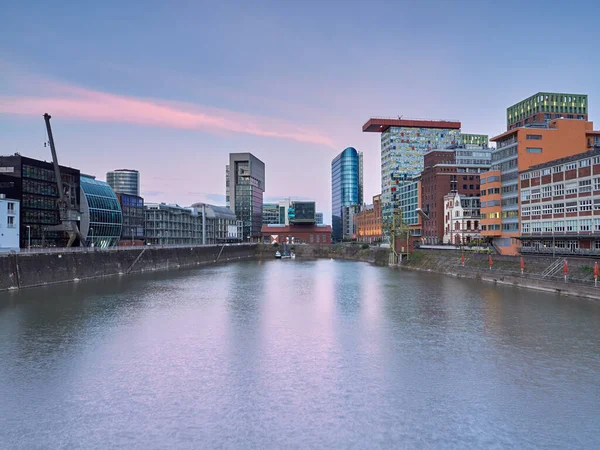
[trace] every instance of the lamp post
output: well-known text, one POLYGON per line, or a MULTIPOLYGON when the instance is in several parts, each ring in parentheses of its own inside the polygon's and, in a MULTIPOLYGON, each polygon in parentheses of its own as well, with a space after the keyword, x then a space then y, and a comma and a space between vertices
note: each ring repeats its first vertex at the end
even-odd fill
POLYGON ((94 247, 93 236, 94 229, 92 228, 90 228, 90 232, 91 236, 90 241, 90 246, 93 248, 94 247))
POLYGON ((132 227, 131 230, 131 246, 135 245, 134 244, 134 227, 132 227))
POLYGON ((26 227, 28 231, 28 251, 30 251, 31 247, 31 238, 30 227, 28 224, 26 227))

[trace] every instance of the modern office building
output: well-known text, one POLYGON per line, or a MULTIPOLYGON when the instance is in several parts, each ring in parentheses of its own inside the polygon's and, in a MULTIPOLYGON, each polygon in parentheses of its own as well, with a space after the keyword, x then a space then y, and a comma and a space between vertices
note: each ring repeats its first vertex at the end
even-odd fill
POLYGON ((261 235, 263 203, 263 196, 265 189, 265 166, 263 162, 250 153, 230 153, 229 158, 229 164, 226 170, 226 201, 230 208, 243 223, 243 240, 259 239, 261 235))
POLYGON ((280 217, 280 211, 278 203, 263 203, 262 222, 263 225, 277 224, 282 223, 280 217))
POLYGON ((588 121, 588 96, 580 94, 570 94, 558 93, 540 92, 507 108, 506 114, 507 126, 507 130, 539 124, 546 124, 555 119, 562 118, 588 121))
POLYGON ((600 136, 598 136, 598 147, 586 152, 536 165, 520 173, 521 225, 520 236, 522 253, 570 254, 587 254, 600 255, 600 136))
POLYGON ((481 134, 476 134, 460 133, 460 144, 464 145, 467 148, 487 148, 489 145, 489 136, 481 134))
POLYGON ((20 243, 19 238, 19 233, 20 229, 19 225, 20 211, 20 202, 15 199, 7 199, 4 194, 0 194, 0 252, 14 251, 19 250, 20 243))
POLYGON ((123 219, 121 238, 119 245, 127 246, 132 245, 143 245, 145 241, 145 221, 144 200, 142 197, 118 193, 116 195, 121 207, 123 219))
POLYGON ((121 237, 123 218, 120 204, 115 193, 112 188, 108 183, 94 179, 94 177, 82 174, 80 178, 81 200, 81 212, 80 231, 88 247, 105 248, 116 247, 121 237))
POLYGON ((140 175, 137 170, 125 169, 116 169, 118 170, 111 171, 106 174, 107 183, 111 186, 115 193, 126 194, 138 197, 140 196, 140 175))
POLYGON ((201 219, 202 226, 201 231, 201 244, 208 245, 226 243, 236 243, 241 242, 243 234, 243 226, 242 221, 237 220, 236 215, 229 208, 202 203, 194 203, 191 207, 194 213, 198 215, 201 219))
MULTIPOLYGON (((50 231, 45 228, 60 224, 59 210, 57 204, 58 194, 53 164, 15 154, 11 156, 0 156, 0 194, 4 194, 6 198, 18 200, 20 204, 19 230, 20 248, 27 248, 30 236, 31 247, 66 247, 69 238, 67 233, 60 231, 50 231)), ((65 192, 71 203, 71 207, 75 210, 80 210, 80 171, 72 168, 60 166, 65 192)))
POLYGON ((316 220, 316 224, 319 225, 323 225, 324 223, 324 214, 321 212, 316 212, 315 218, 316 220))
POLYGON ((423 172, 425 153, 435 148, 444 148, 450 145, 460 145, 460 133, 461 125, 460 121, 434 120, 414 120, 399 118, 394 119, 372 118, 363 127, 363 132, 375 132, 381 134, 381 150, 382 218, 384 225, 384 231, 391 221, 393 210, 399 206, 398 187, 423 172))
POLYGON ((332 238, 335 242, 341 240, 343 236, 343 206, 362 205, 361 190, 362 183, 361 176, 361 157, 355 148, 349 147, 334 158, 331 164, 332 176, 332 225, 333 233, 332 238))
POLYGON ((444 198, 444 228, 443 243, 447 244, 462 245, 477 241, 481 239, 480 228, 480 201, 479 197, 467 197, 456 192, 447 194, 444 198))
MULTIPOLYGON (((456 149, 435 149, 425 154, 424 161, 425 167, 421 175, 422 209, 426 212, 428 219, 423 221, 423 242, 429 244, 437 244, 442 243, 445 230, 444 197, 450 193, 457 193, 464 197, 476 198, 476 203, 479 204, 480 186, 480 174, 489 171, 489 164, 458 164, 456 160, 456 149)), ((479 220, 475 226, 479 229, 479 220)))
POLYGON ((496 148, 492 154, 492 165, 489 172, 481 176, 481 185, 482 219, 482 235, 491 239, 497 250, 504 254, 515 254, 519 252, 520 242, 519 186, 518 172, 527 170, 533 166, 587 151, 600 142, 600 131, 594 131, 592 122, 575 119, 560 118, 552 120, 543 126, 515 128, 491 139, 496 143, 496 148))
POLYGON ((146 239, 147 243, 154 245, 198 245, 202 244, 202 215, 198 211, 193 208, 185 208, 178 205, 159 203, 147 203, 144 205, 145 211, 145 225, 146 239))
POLYGON ((372 198, 373 203, 364 207, 355 217, 356 229, 356 234, 358 242, 373 243, 380 242, 382 238, 381 205, 381 195, 377 195, 372 198))
POLYGON ((417 212, 419 208, 422 208, 422 189, 421 176, 418 176, 398 187, 398 207, 402 212, 402 219, 404 223, 410 227, 412 236, 418 237, 422 236, 422 216, 417 212))
POLYGON ((357 233, 355 218, 361 209, 361 205, 349 205, 342 208, 342 238, 346 240, 352 239, 356 239, 357 233))

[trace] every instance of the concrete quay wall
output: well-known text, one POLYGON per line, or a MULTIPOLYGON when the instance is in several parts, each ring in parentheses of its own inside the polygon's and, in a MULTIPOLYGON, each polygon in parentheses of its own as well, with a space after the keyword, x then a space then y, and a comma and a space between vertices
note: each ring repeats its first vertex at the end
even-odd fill
POLYGON ((16 289, 104 277, 151 271, 190 267, 205 264, 252 258, 256 256, 256 244, 245 244, 243 245, 183 247, 170 248, 136 247, 128 249, 75 251, 40 253, 23 253, 7 254, 0 257, 0 290, 16 289))

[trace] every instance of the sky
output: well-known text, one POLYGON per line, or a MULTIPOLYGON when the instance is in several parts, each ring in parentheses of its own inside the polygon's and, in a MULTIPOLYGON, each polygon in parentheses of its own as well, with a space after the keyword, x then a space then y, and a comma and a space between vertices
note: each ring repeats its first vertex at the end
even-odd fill
POLYGON ((362 132, 362 125, 372 116, 461 120, 463 132, 496 135, 505 130, 505 108, 539 91, 589 94, 590 121, 600 116, 600 95, 597 21, 600 5, 597 1, 414 1, 237 1, 202 1, 89 2, 37 1, 4 3, 0 17, 0 154, 20 154, 49 161, 43 114, 50 113, 60 163, 104 179, 108 170, 131 167, 140 171, 142 194, 148 202, 176 203, 184 206, 203 201, 225 204, 225 166, 230 152, 251 152, 266 163, 265 202, 288 197, 313 200, 331 223, 331 160, 349 145, 364 153, 364 192, 366 201, 380 192, 380 135, 362 132))

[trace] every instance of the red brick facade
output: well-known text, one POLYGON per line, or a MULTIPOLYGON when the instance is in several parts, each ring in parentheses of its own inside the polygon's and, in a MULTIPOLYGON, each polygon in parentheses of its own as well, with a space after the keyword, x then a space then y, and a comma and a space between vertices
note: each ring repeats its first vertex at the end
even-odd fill
POLYGON ((301 225, 277 226, 271 226, 263 225, 261 230, 264 242, 272 244, 276 243, 281 244, 317 244, 326 245, 331 243, 331 234, 332 230, 331 226, 301 225))

